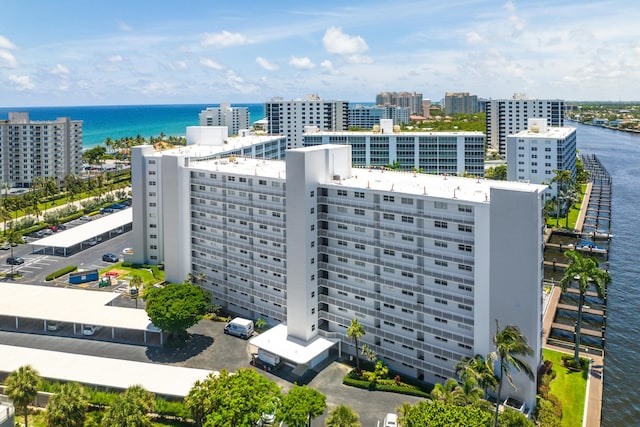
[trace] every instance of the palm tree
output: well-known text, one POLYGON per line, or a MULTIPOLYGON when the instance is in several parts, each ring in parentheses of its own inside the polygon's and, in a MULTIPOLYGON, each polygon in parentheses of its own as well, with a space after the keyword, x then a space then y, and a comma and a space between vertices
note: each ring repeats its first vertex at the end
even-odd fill
POLYGON ((358 322, 357 318, 353 318, 346 332, 346 336, 353 339, 354 341, 356 353, 356 368, 358 373, 360 372, 359 359, 359 351, 358 340, 364 336, 366 332, 363 326, 358 322))
POLYGON ((41 379, 37 371, 29 365, 25 365, 10 373, 5 383, 5 394, 11 399, 15 405, 23 410, 26 427, 28 424, 28 406, 33 401, 37 394, 41 379))
POLYGON ((360 427, 359 416, 353 409, 348 406, 341 404, 336 407, 330 411, 329 416, 325 422, 325 426, 330 427, 360 427))
POLYGON ((501 331, 497 319, 496 321, 496 334, 493 339, 496 350, 490 354, 489 358, 499 362, 500 371, 499 372, 497 398, 495 412, 494 426, 498 426, 498 417, 503 380, 505 376, 512 387, 515 388, 511 374, 511 368, 519 372, 524 372, 532 381, 534 377, 533 371, 527 362, 518 356, 532 356, 534 352, 527 342, 526 338, 521 332, 517 326, 508 325, 501 331))
POLYGON ((484 390, 484 397, 486 398, 489 389, 495 390, 497 384, 497 380, 494 374, 492 365, 484 358, 480 355, 476 355, 474 358, 464 357, 455 365, 455 373, 463 384, 470 378, 474 379, 478 386, 484 390))
POLYGON ((608 272, 600 269, 597 263, 593 258, 585 257, 573 250, 565 251, 564 255, 572 261, 566 269, 560 283, 561 288, 564 293, 575 280, 577 282, 579 291, 578 318, 576 325, 576 331, 574 357, 575 363, 579 362, 579 349, 581 336, 582 311, 586 292, 588 291, 592 283, 595 285, 596 292, 600 298, 604 297, 606 285, 610 282, 611 278, 608 272))
POLYGON ((556 226, 560 227, 559 226, 559 222, 561 207, 563 203, 562 195, 568 183, 572 182, 573 178, 569 170, 554 170, 555 175, 553 179, 552 177, 551 183, 557 183, 557 195, 556 197, 558 201, 556 226))
POLYGON ((105 412, 104 416, 101 423, 101 427, 119 427, 123 426, 132 427, 150 427, 152 424, 148 415, 155 407, 155 400, 154 395, 138 385, 130 387, 122 394, 117 397, 105 412))
POLYGON ((459 396, 459 392, 456 391, 461 387, 456 380, 452 378, 448 378, 444 384, 440 383, 436 383, 434 387, 430 393, 431 400, 438 401, 450 404, 457 404, 461 403, 459 396))
POLYGON ((88 394, 84 388, 76 383, 64 383, 61 387, 58 393, 52 396, 47 406, 46 419, 47 426, 52 427, 80 427, 84 426, 88 404, 88 394))

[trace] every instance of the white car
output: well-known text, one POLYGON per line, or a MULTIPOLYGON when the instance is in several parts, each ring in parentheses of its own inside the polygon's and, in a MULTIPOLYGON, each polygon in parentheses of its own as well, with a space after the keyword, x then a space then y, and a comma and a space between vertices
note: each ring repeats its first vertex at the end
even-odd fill
POLYGON ((90 325, 84 325, 82 330, 82 334, 87 336, 91 336, 96 334, 101 328, 100 326, 90 325))
POLYGON ((397 421, 397 415, 394 413, 387 413, 384 419, 383 426, 384 427, 396 427, 398 426, 397 421))
POLYGON ((0 246, 0 250, 9 250, 11 249, 11 245, 9 243, 5 243, 1 245, 0 246))

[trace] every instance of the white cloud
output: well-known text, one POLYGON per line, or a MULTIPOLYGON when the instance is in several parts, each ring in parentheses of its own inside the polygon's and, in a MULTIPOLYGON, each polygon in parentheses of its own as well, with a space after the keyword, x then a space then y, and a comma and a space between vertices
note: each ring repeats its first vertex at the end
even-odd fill
POLYGON ((14 82, 16 85, 16 90, 20 91, 29 90, 34 88, 34 84, 30 80, 29 76, 23 76, 11 75, 8 77, 10 81, 14 82))
POLYGON ((350 55, 345 57, 345 58, 349 63, 358 64, 368 64, 373 62, 372 58, 366 55, 350 55))
POLYGON ((279 67, 275 64, 273 64, 266 59, 260 56, 258 56, 257 58, 256 56, 256 61, 260 66, 266 70, 270 71, 274 71, 279 69, 279 67))
POLYGON ((118 21, 118 25, 121 30, 124 31, 132 31, 133 29, 132 27, 125 22, 123 21, 118 21))
POLYGON ((0 67, 13 68, 17 67, 17 61, 13 54, 10 52, 6 50, 0 50, 0 67))
POLYGON ((58 75, 68 75, 70 72, 69 68, 61 64, 56 64, 56 65, 50 72, 51 74, 58 75))
POLYGON ((325 60, 321 62, 320 65, 323 69, 330 71, 333 69, 333 65, 331 61, 327 60, 325 60))
POLYGON ((16 49, 16 47, 14 43, 12 42, 7 38, 1 35, 0 36, 0 49, 16 49))
POLYGON ((222 65, 212 60, 207 58, 204 58, 200 60, 200 64, 204 65, 206 67, 216 70, 223 70, 224 68, 222 65))
POLYGON ((175 61, 177 62, 170 63, 169 66, 171 69, 176 70, 184 70, 188 68, 188 66, 186 62, 184 61, 175 61))
POLYGON ((504 5, 504 7, 508 14, 508 22, 515 32, 519 33, 524 30, 526 24, 524 20, 518 16, 516 12, 516 8, 511 0, 504 5))
POLYGON ((206 33, 202 36, 201 45, 204 46, 208 46, 225 47, 243 45, 249 43, 249 41, 247 37, 239 33, 232 33, 228 31, 224 30, 219 33, 206 33))
POLYGON ((116 63, 121 62, 123 61, 123 57, 120 55, 114 55, 110 57, 107 60, 112 63, 116 63))
POLYGON ((363 38, 359 36, 351 36, 343 32, 341 28, 337 27, 331 27, 327 29, 323 38, 323 43, 327 52, 332 54, 347 55, 353 55, 360 54, 368 50, 367 44, 363 38))
POLYGON ((173 83, 152 81, 140 87, 140 91, 145 94, 171 94, 175 93, 174 87, 173 83))
POLYGON ((311 69, 315 67, 315 66, 311 60, 307 57, 298 57, 292 56, 289 61, 289 64, 294 67, 300 69, 311 69))
POLYGON ((472 44, 476 44, 481 43, 485 41, 483 37, 478 33, 474 31, 471 31, 466 33, 466 39, 467 43, 472 44))

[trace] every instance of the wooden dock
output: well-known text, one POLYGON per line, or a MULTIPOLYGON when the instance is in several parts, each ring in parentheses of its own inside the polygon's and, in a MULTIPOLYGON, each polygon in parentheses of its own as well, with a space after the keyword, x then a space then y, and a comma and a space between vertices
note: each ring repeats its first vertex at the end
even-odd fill
MULTIPOLYGON (((604 310, 596 309, 591 308, 584 305, 583 306, 582 312, 585 313, 594 315, 599 316, 604 316, 605 312, 604 310)), ((578 312, 578 307, 573 305, 565 304, 559 304, 561 303, 557 304, 557 309, 561 309, 573 312, 578 312)))
MULTIPOLYGON (((554 322, 551 326, 552 328, 561 330, 573 333, 575 332, 575 326, 558 323, 554 322)), ((581 334, 594 337, 601 338, 603 337, 603 331, 597 331, 589 329, 582 327, 581 330, 581 334)))

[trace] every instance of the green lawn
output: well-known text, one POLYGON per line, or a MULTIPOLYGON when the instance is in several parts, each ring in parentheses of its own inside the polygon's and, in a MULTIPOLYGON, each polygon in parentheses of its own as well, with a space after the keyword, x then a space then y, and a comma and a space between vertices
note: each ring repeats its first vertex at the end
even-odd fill
POLYGON ((126 274, 122 274, 117 278, 127 280, 131 279, 132 275, 136 274, 140 276, 145 284, 155 284, 164 281, 164 271, 155 269, 156 273, 156 278, 150 269, 137 268, 129 267, 123 267, 121 263, 117 263, 99 271, 101 277, 105 273, 110 270, 126 271, 126 274))
POLYGON ((562 357, 565 353, 555 351, 547 349, 543 349, 543 354, 544 360, 549 360, 554 363, 552 370, 556 372, 557 376, 550 384, 550 393, 558 397, 562 404, 563 415, 562 422, 562 427, 577 427, 582 425, 582 420, 586 395, 586 386, 588 374, 588 369, 578 372, 570 371, 562 366, 562 357))

